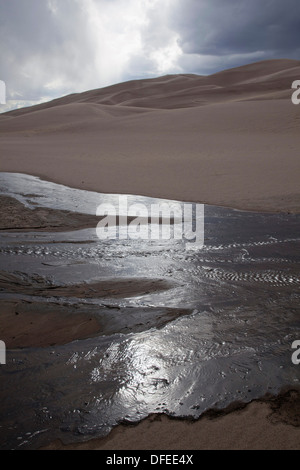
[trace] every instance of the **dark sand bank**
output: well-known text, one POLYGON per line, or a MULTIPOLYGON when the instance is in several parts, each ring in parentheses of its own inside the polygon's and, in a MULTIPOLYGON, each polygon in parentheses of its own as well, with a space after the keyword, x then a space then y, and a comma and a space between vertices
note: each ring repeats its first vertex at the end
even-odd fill
POLYGON ((71 305, 62 305, 58 303, 29 302, 19 301, 0 301, 1 317, 0 335, 5 342, 8 349, 12 349, 36 347, 44 348, 45 347, 66 344, 73 341, 103 335, 112 335, 116 333, 133 333, 144 331, 153 327, 161 328, 170 322, 183 315, 187 315, 191 313, 190 309, 160 308, 132 308, 81 304, 71 305))
POLYGON ((11 230, 15 231, 20 230, 27 230, 34 231, 38 230, 49 231, 64 231, 95 227, 101 218, 92 215, 76 213, 39 207, 32 209, 25 207, 22 203, 11 197, 5 196, 0 196, 0 230, 4 231, 11 230))
POLYGON ((12 274, 0 271, 0 287, 9 293, 20 293, 33 296, 52 297, 59 297, 94 298, 101 298, 106 297, 121 298, 140 295, 144 295, 153 292, 170 288, 175 284, 171 281, 161 279, 119 278, 110 278, 91 283, 74 284, 56 285, 49 279, 44 278, 38 275, 29 276, 24 273, 16 273, 12 274))
MULTIPOLYGON (((61 210, 57 210, 44 207, 38 207, 31 209, 25 206, 17 200, 8 196, 0 196, 0 231, 42 231, 57 232, 78 230, 88 228, 96 228, 98 223, 104 218, 99 216, 61 210)), ((123 225, 123 218, 110 216, 107 220, 112 224, 123 225)), ((151 218, 142 217, 138 219, 140 223, 147 224, 151 222, 151 218)), ((165 222, 163 218, 152 219, 152 223, 158 223, 162 224, 165 222)), ((137 218, 134 216, 127 216, 126 223, 128 224, 137 218)), ((174 223, 174 218, 171 218, 170 223, 174 223)))

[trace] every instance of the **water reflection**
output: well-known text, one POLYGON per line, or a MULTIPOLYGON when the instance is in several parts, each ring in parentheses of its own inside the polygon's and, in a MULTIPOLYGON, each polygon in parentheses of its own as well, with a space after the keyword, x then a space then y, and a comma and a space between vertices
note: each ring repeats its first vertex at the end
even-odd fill
MULTIPOLYGON (((71 442, 105 434, 117 423, 124 420, 136 421, 152 413, 165 412, 174 416, 197 416, 213 406, 223 407, 237 399, 247 401, 269 392, 277 392, 282 386, 299 384, 299 371, 291 362, 291 344, 299 335, 299 272, 300 250, 299 237, 300 217, 295 215, 250 213, 206 206, 205 211, 205 246, 200 250, 188 252, 179 241, 99 240, 94 228, 65 233, 27 232, 0 232, 1 289, 0 302, 17 302, 42 308, 44 303, 64 314, 67 310, 75 314, 84 311, 101 319, 105 334, 57 346, 7 351, 7 365, 0 370, 1 389, 0 393, 1 433, 2 448, 35 448, 56 438, 71 442), (109 280, 113 285, 118 279, 140 286, 140 292, 132 296, 127 288, 121 296, 110 291, 105 297, 87 296, 77 286, 84 284, 93 287, 94 283, 109 280), (28 290, 27 286, 42 286, 44 294, 28 290), (150 288, 153 282, 165 282, 163 289, 150 288), (55 286, 63 286, 66 290, 55 293, 55 286)), ((67 188, 24 175, 0 174, 0 192, 14 197, 31 207, 39 206, 92 213, 101 201, 114 201, 117 196, 103 195, 67 188)), ((131 196, 133 202, 151 203, 153 199, 131 196)))

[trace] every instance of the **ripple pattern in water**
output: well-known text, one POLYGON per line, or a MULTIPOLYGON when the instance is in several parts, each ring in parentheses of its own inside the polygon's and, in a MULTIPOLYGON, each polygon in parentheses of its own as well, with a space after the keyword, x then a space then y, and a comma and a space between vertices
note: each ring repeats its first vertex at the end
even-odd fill
MULTIPOLYGON (((56 308, 86 310, 100 316, 105 308, 105 318, 114 323, 111 333, 56 346, 7 351, 7 365, 0 369, 1 388, 0 392, 1 440, 3 449, 20 448, 34 448, 58 438, 68 442, 106 435, 113 426, 122 421, 138 421, 152 413, 167 413, 173 416, 197 416, 213 406, 223 407, 238 399, 247 402, 268 392, 277 392, 281 387, 299 385, 299 371, 291 361, 291 343, 299 338, 300 216, 284 214, 258 214, 205 206, 205 246, 200 250, 191 252, 175 241, 144 242, 131 240, 99 242, 93 228, 65 233, 27 232, 0 232, 0 303, 12 302, 26 305, 26 309, 44 304, 56 308), (72 296, 42 294, 56 286, 69 287, 116 279, 132 280, 151 279, 170 281, 170 286, 160 290, 143 292, 134 296, 81 297, 76 293, 72 296), (126 333, 126 321, 136 328, 126 333), (168 309, 162 323, 160 311, 168 309), (148 321, 152 314, 158 323, 148 321), (36 295, 39 285, 43 288, 40 295, 36 295)), ((93 213, 99 202, 114 200, 116 196, 104 195, 57 186, 29 176, 0 174, 0 193, 16 198, 29 206, 40 206, 77 211, 79 205, 87 213, 93 213)), ((149 204, 152 199, 131 196, 132 201, 139 200, 149 204)))

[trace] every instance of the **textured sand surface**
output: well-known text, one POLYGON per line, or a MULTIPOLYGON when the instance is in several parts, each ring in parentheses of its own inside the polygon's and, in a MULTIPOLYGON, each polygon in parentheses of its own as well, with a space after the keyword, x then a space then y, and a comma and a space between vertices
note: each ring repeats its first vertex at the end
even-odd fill
POLYGON ((212 411, 196 421, 172 419, 164 415, 153 415, 137 425, 121 425, 114 429, 107 438, 95 440, 71 446, 64 446, 58 441, 51 444, 45 449, 76 450, 297 450, 300 446, 300 393, 296 390, 291 390, 281 394, 277 397, 267 397, 253 402, 248 405, 235 405, 235 410, 228 409, 220 413, 212 411))
POLYGON ((221 72, 210 76, 178 75, 128 82, 97 90, 67 96, 52 102, 0 115, 0 135, 1 171, 12 171, 28 173, 71 186, 108 193, 130 193, 230 206, 245 209, 257 209, 269 211, 300 211, 299 177, 300 173, 299 144, 300 106, 291 104, 292 82, 300 77, 300 60, 269 60, 221 72))
MULTIPOLYGON (((300 165, 300 106, 292 105, 292 81, 300 79, 300 61, 283 59, 260 62, 208 76, 178 75, 128 82, 97 90, 67 96, 52 102, 0 115, 0 171, 27 173, 73 187, 107 193, 127 193, 229 206, 249 210, 300 212, 300 191, 299 187, 300 165)), ((208 415, 197 421, 174 420, 162 415, 151 416, 136 426, 120 425, 107 438, 71 446, 72 449, 175 449, 300 449, 299 415, 299 392, 290 391, 276 398, 257 401, 213 419, 208 415)), ((78 316, 78 326, 85 330, 70 332, 73 338, 92 334, 100 328, 99 323, 88 315, 78 316)), ((62 221, 59 214, 37 211, 29 226, 36 223, 40 229, 53 217, 53 226, 58 227, 62 221)), ((15 306, 8 304, 6 316, 16 315, 15 306)), ((91 220, 76 220, 76 227, 89 225, 91 220)), ((63 327, 63 338, 71 326, 67 317, 63 327)), ((49 449, 67 449, 59 442, 54 442, 49 449)), ((32 317, 31 321, 34 326, 38 317, 32 317)), ((74 221, 70 215, 69 225, 73 226, 74 221)), ((53 341, 59 341, 56 335, 53 341)))

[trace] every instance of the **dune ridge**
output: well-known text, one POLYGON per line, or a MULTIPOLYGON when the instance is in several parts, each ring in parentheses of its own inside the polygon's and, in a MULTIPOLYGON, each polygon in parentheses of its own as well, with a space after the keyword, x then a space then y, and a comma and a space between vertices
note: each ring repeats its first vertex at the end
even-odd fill
POLYGON ((183 107, 191 107, 218 102, 234 100, 234 96, 240 100, 247 99, 248 95, 255 99, 257 92, 266 98, 268 94, 285 91, 290 92, 292 77, 300 75, 300 61, 286 59, 276 60, 263 61, 252 64, 218 72, 208 76, 189 74, 168 75, 157 78, 134 80, 98 89, 70 95, 45 103, 36 106, 10 111, 6 116, 18 116, 30 113, 37 110, 47 109, 58 106, 77 103, 90 103, 114 106, 115 105, 156 109, 177 109, 183 107), (195 100, 195 94, 207 95, 207 101, 195 100), (262 85, 257 89, 257 84, 262 85))
POLYGON ((32 107, 15 110, 0 115, 0 133, 1 171, 24 172, 74 187, 107 193, 137 194, 229 206, 249 210, 281 211, 300 212, 300 193, 299 188, 300 162, 298 157, 300 141, 299 129, 300 107, 291 104, 292 82, 300 78, 300 61, 283 59, 263 61, 205 76, 185 74, 131 81, 64 97, 32 107))

